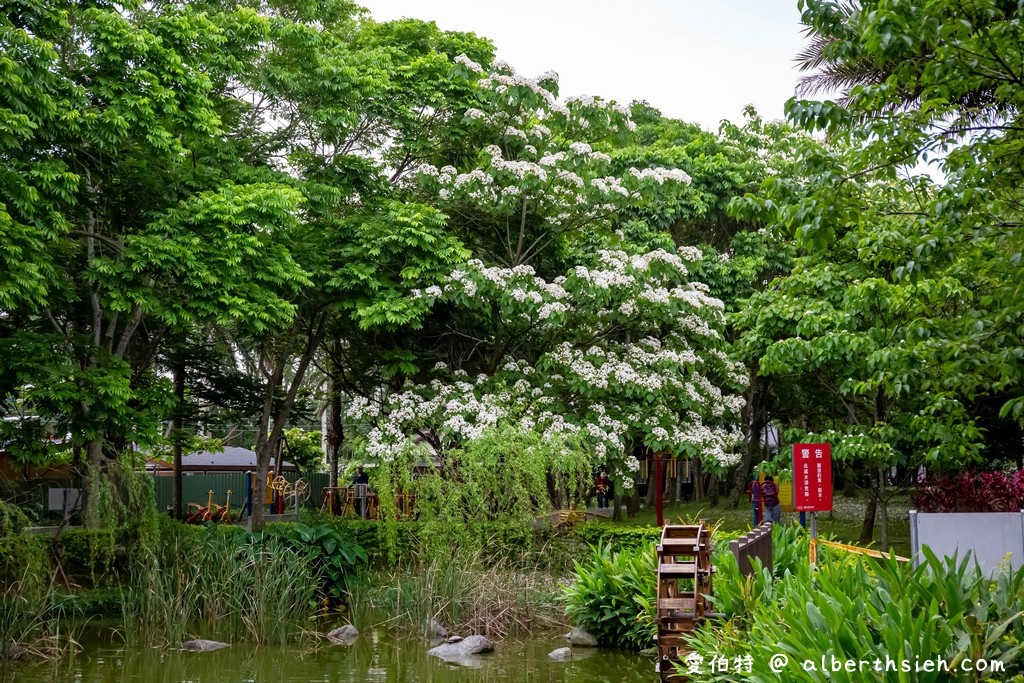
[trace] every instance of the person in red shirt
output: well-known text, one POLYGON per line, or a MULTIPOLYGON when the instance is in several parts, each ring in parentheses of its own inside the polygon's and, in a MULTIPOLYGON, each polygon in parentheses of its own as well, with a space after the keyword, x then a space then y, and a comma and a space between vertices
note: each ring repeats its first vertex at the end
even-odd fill
POLYGON ((781 521, 781 503, 779 497, 779 489, 772 476, 766 476, 764 481, 761 485, 760 491, 764 506, 764 522, 770 522, 777 523, 781 521))
POLYGON ((601 470, 594 481, 594 487, 596 492, 598 508, 606 508, 610 499, 611 487, 611 482, 604 470, 601 470))

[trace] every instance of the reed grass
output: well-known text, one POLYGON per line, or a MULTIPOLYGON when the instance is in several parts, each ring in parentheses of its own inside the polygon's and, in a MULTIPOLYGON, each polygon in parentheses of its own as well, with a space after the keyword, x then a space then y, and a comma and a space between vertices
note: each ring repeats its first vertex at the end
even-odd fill
POLYGON ((81 623, 64 620, 63 610, 55 605, 53 584, 44 585, 30 567, 23 578, 6 587, 0 595, 0 661, 18 659, 55 659, 78 649, 77 638, 81 630, 81 623))
POLYGON ((244 640, 260 644, 279 644, 287 642, 301 632, 301 625, 315 610, 315 578, 306 560, 274 537, 218 533, 214 530, 198 537, 172 533, 156 556, 135 566, 122 592, 122 622, 120 634, 127 645, 142 643, 173 646, 190 637, 207 637, 230 642, 244 640))
POLYGON ((483 561, 481 550, 448 558, 432 558, 367 574, 352 582, 349 588, 350 617, 354 623, 366 623, 386 614, 385 623, 401 630, 424 632, 432 618, 458 634, 478 634, 496 638, 530 634, 565 626, 564 616, 556 600, 560 587, 558 577, 512 559, 483 561))

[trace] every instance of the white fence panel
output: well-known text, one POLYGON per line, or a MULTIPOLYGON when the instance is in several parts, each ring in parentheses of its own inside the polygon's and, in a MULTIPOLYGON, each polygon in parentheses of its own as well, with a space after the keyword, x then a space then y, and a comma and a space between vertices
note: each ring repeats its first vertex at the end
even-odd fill
POLYGON ((925 513, 910 510, 910 518, 912 555, 915 566, 923 560, 920 550, 922 546, 927 546, 939 557, 963 557, 969 549, 984 572, 989 575, 1005 562, 1014 570, 1024 566, 1024 512, 995 513, 991 512, 967 513, 925 513))

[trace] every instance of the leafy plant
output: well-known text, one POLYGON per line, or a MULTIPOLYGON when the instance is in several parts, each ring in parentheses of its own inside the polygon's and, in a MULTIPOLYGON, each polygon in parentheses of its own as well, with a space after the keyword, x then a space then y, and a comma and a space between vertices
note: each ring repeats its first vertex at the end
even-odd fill
POLYGON ((654 614, 656 591, 656 576, 655 555, 650 549, 646 550, 613 552, 610 546, 595 549, 588 563, 575 563, 573 580, 565 586, 561 599, 565 605, 566 615, 576 624, 595 636, 601 645, 641 649, 646 648, 652 643, 656 630, 654 614))
POLYGON ((730 595, 733 618, 697 631, 689 638, 693 651, 703 656, 752 657, 754 671, 733 677, 717 675, 712 679, 707 671, 690 680, 776 681, 780 675, 767 669, 772 654, 785 653, 792 663, 785 671, 785 681, 887 681, 1010 680, 1024 673, 1018 657, 1024 644, 1021 605, 1024 600, 1024 569, 1003 573, 993 581, 984 577, 971 558, 940 560, 926 550, 926 560, 917 569, 893 560, 878 562, 849 554, 819 563, 817 571, 800 570, 773 578, 765 571, 746 580, 730 571, 727 560, 717 578, 716 599, 724 603, 730 595), (948 662, 950 671, 914 671, 913 679, 889 668, 823 672, 819 665, 824 654, 842 660, 896 662, 896 668, 938 658, 948 662), (956 668, 963 659, 998 661, 1005 667, 1003 671, 961 672, 956 668))
POLYGON ((992 472, 966 472, 953 476, 930 477, 921 483, 912 497, 913 505, 921 512, 1016 512, 1024 509, 1024 471, 1017 471, 1010 474, 1000 471, 992 472))
POLYGON ((282 539, 297 553, 305 557, 319 578, 320 587, 328 598, 338 601, 342 600, 347 589, 347 577, 358 565, 368 563, 368 556, 364 549, 354 542, 342 535, 338 530, 326 525, 309 526, 300 524, 270 526, 268 533, 282 539))

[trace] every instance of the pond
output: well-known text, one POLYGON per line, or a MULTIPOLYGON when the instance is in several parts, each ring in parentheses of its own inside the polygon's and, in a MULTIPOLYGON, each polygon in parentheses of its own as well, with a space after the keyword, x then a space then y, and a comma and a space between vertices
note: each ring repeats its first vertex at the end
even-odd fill
POLYGON ((397 682, 423 683, 438 681, 461 683, 563 682, 568 683, 655 683, 654 659, 631 653, 598 649, 574 648, 574 660, 563 662, 551 660, 547 653, 566 644, 555 635, 524 640, 508 640, 497 643, 495 652, 478 656, 472 666, 454 666, 425 653, 430 646, 421 638, 400 636, 379 628, 365 630, 353 646, 331 645, 312 650, 296 646, 286 647, 239 644, 214 652, 185 652, 151 648, 121 649, 96 630, 81 637, 82 650, 76 655, 57 662, 0 664, 1 683, 117 683, 135 681, 142 683, 212 683, 223 682, 326 683, 397 682))

